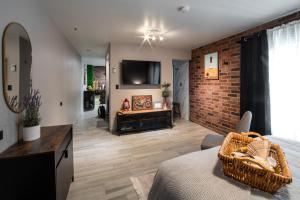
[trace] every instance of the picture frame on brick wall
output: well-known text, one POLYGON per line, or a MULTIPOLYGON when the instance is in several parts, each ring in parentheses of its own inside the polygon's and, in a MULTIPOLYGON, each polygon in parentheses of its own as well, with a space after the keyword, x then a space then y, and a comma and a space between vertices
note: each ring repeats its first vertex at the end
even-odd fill
POLYGON ((219 78, 219 73, 218 56, 218 52, 215 52, 207 54, 204 57, 204 63, 205 71, 204 75, 205 79, 218 80, 219 78))

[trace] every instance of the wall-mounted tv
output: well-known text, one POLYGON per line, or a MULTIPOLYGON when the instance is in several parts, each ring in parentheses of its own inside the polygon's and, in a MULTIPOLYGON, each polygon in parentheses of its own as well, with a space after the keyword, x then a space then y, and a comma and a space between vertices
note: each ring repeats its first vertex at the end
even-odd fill
POLYGON ((147 61, 127 60, 123 60, 121 64, 121 84, 124 85, 160 85, 161 73, 161 64, 160 62, 152 61, 147 61))

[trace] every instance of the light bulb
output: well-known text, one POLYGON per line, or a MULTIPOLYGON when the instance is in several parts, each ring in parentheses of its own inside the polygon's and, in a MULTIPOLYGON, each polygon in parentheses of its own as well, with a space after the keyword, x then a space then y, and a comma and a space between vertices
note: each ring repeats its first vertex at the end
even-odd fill
POLYGON ((145 40, 149 40, 150 38, 148 34, 145 34, 144 37, 145 40))
POLYGON ((163 41, 164 40, 163 36, 159 36, 160 41, 163 41))
POLYGON ((156 37, 154 36, 152 36, 152 40, 155 41, 156 39, 156 37))

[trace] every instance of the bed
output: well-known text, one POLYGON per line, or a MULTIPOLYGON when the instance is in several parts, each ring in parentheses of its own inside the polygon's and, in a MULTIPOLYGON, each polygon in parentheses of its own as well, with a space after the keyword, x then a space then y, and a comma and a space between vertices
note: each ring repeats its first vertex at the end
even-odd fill
POLYGON ((252 189, 248 186, 240 183, 225 176, 221 170, 221 164, 217 156, 219 147, 214 148, 203 151, 194 152, 163 162, 160 166, 155 176, 154 181, 147 200, 216 200, 214 199, 223 200, 258 200, 273 199, 296 200, 300 200, 300 143, 273 137, 268 137, 272 142, 280 145, 285 153, 290 168, 293 176, 293 182, 290 184, 282 188, 274 195, 269 194, 264 192, 252 189))

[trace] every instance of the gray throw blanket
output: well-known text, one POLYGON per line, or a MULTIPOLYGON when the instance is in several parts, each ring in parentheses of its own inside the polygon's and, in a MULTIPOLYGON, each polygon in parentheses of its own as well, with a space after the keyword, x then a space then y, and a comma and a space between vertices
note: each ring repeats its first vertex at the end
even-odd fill
POLYGON ((151 200, 207 200, 248 200, 273 199, 296 200, 300 200, 300 143, 276 138, 270 137, 271 141, 280 145, 285 153, 291 170, 293 175, 293 182, 290 184, 282 188, 274 195, 269 194, 264 192, 252 189, 248 186, 231 179, 223 175, 221 164, 217 156, 219 147, 203 151, 195 152, 166 161, 161 164, 155 177, 148 199, 151 200))

